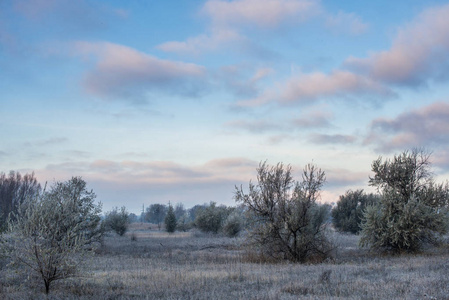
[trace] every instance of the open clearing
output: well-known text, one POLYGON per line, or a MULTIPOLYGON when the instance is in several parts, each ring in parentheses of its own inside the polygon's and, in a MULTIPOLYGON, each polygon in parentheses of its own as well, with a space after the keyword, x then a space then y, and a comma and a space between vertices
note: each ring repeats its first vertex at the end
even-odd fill
MULTIPOLYGON (((123 238, 109 233, 105 238, 104 245, 97 251, 96 255, 85 260, 85 267, 88 271, 78 278, 55 282, 48 299, 299 299, 449 299, 449 249, 446 247, 427 249, 419 255, 389 256, 373 255, 362 249, 357 248, 358 237, 334 233, 333 238, 338 247, 334 259, 320 264, 303 265, 288 263, 272 263, 255 261, 254 256, 244 248, 242 238, 230 238, 204 234, 194 231, 169 234, 162 231, 149 230, 149 224, 132 224, 128 233, 123 238)), ((23 273, 7 270, 3 263, 0 284, 0 299, 45 299, 43 284, 31 276, 24 278, 23 273)))

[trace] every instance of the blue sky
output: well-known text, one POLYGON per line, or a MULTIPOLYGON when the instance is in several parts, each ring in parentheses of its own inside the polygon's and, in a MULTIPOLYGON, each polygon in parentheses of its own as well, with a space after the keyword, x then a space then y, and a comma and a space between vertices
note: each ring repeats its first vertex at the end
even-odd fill
POLYGON ((304 165, 312 161, 327 173, 327 183, 323 188, 322 201, 333 202, 348 189, 367 188, 371 162, 379 156, 389 157, 406 149, 424 147, 433 152, 434 171, 438 179, 447 180, 449 166, 449 1, 378 1, 254 0, 168 1, 5 0, 0 3, 0 171, 18 170, 24 173, 34 171, 40 182, 68 179, 72 176, 82 176, 96 193, 105 210, 124 205, 133 213, 152 203, 184 203, 187 207, 211 201, 233 206, 233 187, 256 179, 255 169, 260 161, 291 163, 298 180, 304 165))

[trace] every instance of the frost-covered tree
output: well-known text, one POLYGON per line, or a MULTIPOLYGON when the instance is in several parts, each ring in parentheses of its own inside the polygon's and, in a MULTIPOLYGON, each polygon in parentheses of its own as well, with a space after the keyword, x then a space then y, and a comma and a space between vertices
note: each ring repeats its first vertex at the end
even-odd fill
POLYGON ((447 183, 436 184, 431 172, 430 154, 423 150, 415 149, 394 156, 392 160, 383 160, 381 156, 371 164, 374 175, 369 181, 370 185, 377 187, 381 195, 380 202, 376 205, 368 207, 364 215, 360 244, 375 249, 397 252, 410 252, 419 250, 424 243, 437 243, 440 237, 448 231, 448 212, 447 208, 449 197, 449 187, 447 183))
POLYGON ((56 182, 49 190, 28 199, 21 204, 16 214, 8 222, 9 232, 4 238, 4 244, 7 254, 13 263, 24 266, 42 279, 45 286, 45 292, 49 294, 51 283, 55 281, 76 276, 81 259, 81 255, 91 252, 94 248, 94 243, 100 240, 101 236, 100 222, 101 204, 94 204, 95 194, 91 191, 86 190, 86 183, 79 177, 74 177, 66 182, 56 182))
POLYGON ((269 166, 262 162, 257 170, 257 184, 249 183, 249 192, 245 193, 241 187, 236 189, 235 198, 237 202, 242 203, 251 215, 249 219, 251 223, 250 226, 249 243, 256 247, 265 255, 278 259, 285 259, 303 263, 311 259, 324 259, 331 253, 332 246, 327 237, 325 222, 327 218, 328 210, 325 206, 317 204, 321 189, 326 179, 323 171, 310 163, 304 168, 301 182, 294 181, 291 172, 291 167, 280 163, 275 166, 269 166))

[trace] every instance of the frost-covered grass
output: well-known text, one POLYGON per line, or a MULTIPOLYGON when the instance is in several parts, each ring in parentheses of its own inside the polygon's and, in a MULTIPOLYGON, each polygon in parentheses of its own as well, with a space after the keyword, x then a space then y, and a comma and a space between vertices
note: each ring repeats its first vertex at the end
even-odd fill
MULTIPOLYGON (((106 237, 103 247, 86 264, 90 270, 81 277, 55 283, 48 299, 299 299, 449 299, 449 248, 432 248, 418 255, 392 256, 381 256, 370 253, 357 247, 358 237, 333 233, 333 239, 339 247, 334 260, 315 265, 302 265, 285 262, 281 263, 252 262, 251 255, 244 249, 241 238, 229 238, 203 234, 193 231, 170 234, 148 229, 146 224, 135 225, 123 238, 111 234, 106 237), (136 237, 135 241, 130 240, 132 235, 136 237)), ((8 269, 3 265, 0 281, 0 299, 45 299, 43 285, 39 282, 8 269)))

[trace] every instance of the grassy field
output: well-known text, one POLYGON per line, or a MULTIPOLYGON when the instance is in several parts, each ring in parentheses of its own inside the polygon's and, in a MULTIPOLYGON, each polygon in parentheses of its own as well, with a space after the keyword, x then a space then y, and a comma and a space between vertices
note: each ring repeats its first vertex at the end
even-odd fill
MULTIPOLYGON (((148 224, 133 224, 131 229, 123 238, 109 234, 96 255, 84 261, 85 268, 89 270, 80 277, 57 282, 53 286, 49 299, 449 299, 449 248, 428 249, 419 255, 408 255, 399 257, 374 255, 357 248, 358 237, 334 233, 333 238, 338 247, 335 258, 324 263, 314 265, 256 262, 252 254, 243 248, 241 238, 229 238, 193 232, 171 234, 148 229, 148 224)), ((8 269, 3 264, 0 281, 0 299, 46 299, 42 283, 31 276, 26 276, 8 269)))

